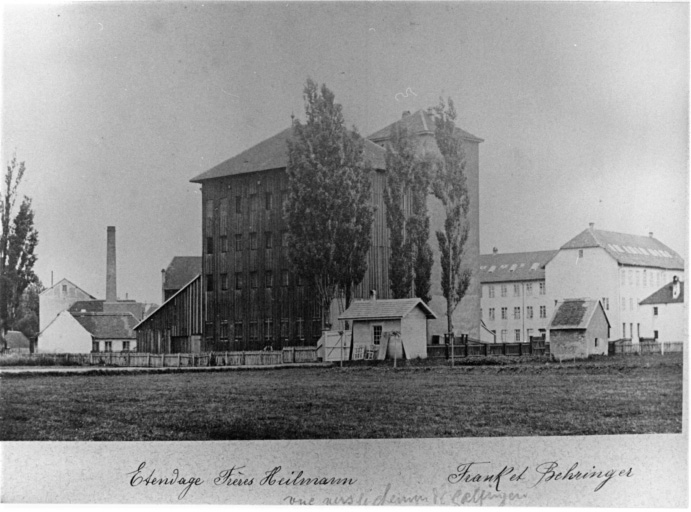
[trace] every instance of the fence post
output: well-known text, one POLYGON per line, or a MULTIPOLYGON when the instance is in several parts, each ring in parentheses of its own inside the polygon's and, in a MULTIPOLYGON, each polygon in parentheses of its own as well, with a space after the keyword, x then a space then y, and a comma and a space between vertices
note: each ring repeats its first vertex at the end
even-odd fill
POLYGON ((521 353, 523 352, 522 348, 522 344, 520 342, 519 345, 519 356, 520 356, 524 355, 521 353))

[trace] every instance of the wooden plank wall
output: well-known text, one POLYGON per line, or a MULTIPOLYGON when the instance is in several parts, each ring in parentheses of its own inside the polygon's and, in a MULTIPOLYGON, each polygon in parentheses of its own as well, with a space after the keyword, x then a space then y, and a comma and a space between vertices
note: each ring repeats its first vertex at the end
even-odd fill
MULTIPOLYGON (((204 340, 201 347, 202 351, 258 350, 269 346, 276 350, 285 346, 314 345, 322 333, 316 295, 299 283, 290 269, 286 247, 281 246, 286 226, 283 216, 282 201, 288 191, 288 178, 284 168, 221 178, 204 182, 202 188, 203 220, 203 273, 205 312, 204 340), (212 238, 212 253, 207 253, 207 238, 212 238), (283 285, 283 273, 288 270, 288 286, 283 285), (222 236, 227 238, 227 251, 223 251, 222 236), (271 273, 271 286, 267 286, 267 272, 271 273), (287 336, 281 327, 287 321, 287 336)), ((388 242, 383 197, 386 173, 378 171, 373 172, 372 200, 375 207, 375 218, 372 229, 372 248, 368 256, 368 272, 356 290, 356 298, 367 298, 370 289, 376 289, 380 298, 389 298, 388 273, 388 242)))

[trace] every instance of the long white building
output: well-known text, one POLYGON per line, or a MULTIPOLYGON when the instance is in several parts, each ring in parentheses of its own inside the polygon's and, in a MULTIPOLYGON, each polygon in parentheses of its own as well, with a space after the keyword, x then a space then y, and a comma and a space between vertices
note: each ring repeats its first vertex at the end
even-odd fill
POLYGON ((678 254, 650 234, 641 236, 598 230, 592 225, 564 244, 559 250, 501 254, 497 252, 480 256, 479 276, 482 285, 481 312, 483 322, 494 334, 495 342, 528 342, 531 336, 550 335, 546 330, 556 302, 576 298, 600 301, 610 323, 609 340, 627 338, 637 343, 641 337, 654 337, 651 315, 640 303, 676 277, 683 281, 684 261, 678 254))
POLYGON ((653 237, 653 232, 648 237, 598 230, 591 223, 589 227, 567 242, 547 264, 545 270, 545 279, 554 298, 592 298, 601 300, 611 325, 610 340, 627 338, 636 343, 645 335, 642 328, 647 320, 639 304, 644 299, 677 276, 681 279, 684 269, 684 261, 677 253, 653 237))

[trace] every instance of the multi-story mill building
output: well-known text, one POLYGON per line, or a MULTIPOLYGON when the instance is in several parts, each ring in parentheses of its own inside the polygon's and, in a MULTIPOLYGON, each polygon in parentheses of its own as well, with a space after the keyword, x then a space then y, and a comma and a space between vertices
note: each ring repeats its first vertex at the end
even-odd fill
MULTIPOLYGON (((288 178, 286 171, 288 160, 287 142, 292 136, 292 127, 283 131, 192 179, 201 185, 203 208, 202 234, 203 242, 202 272, 204 332, 201 350, 247 350, 315 343, 321 335, 320 313, 315 295, 291 272, 286 247, 286 224, 283 217, 283 202, 287 196, 288 178)), ((374 215, 366 275, 355 291, 355 298, 367 298, 370 290, 376 290, 378 298, 391 298, 388 277, 390 247, 383 196, 386 180, 384 146, 390 135, 391 124, 365 140, 364 157, 372 167, 372 200, 374 215)), ((478 145, 481 140, 459 129, 457 133, 463 139, 467 156, 466 172, 471 200, 470 235, 466 250, 466 265, 475 268, 479 254, 479 228, 478 145)), ((430 245, 435 254, 431 308, 440 316, 439 325, 430 325, 430 337, 446 330, 445 300, 440 300, 438 249, 434 233, 439 223, 438 206, 432 197, 430 245)), ((474 278, 464 301, 454 314, 455 331, 479 336, 479 280, 474 278)), ((434 124, 430 112, 421 111, 405 115, 399 122, 405 123, 423 151, 433 151, 434 124)))

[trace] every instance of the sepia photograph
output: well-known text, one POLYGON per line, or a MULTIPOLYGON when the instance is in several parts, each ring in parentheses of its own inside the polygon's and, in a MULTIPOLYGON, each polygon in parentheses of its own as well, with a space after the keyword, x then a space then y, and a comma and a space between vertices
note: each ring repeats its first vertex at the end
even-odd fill
POLYGON ((217 503, 286 505, 592 506, 688 506, 688 312, 684 270, 689 248, 689 4, 679 2, 154 2, 84 1, 2 5, 2 164, 0 261, 0 468, 4 503, 217 503), (26 482, 27 460, 40 461, 41 490, 26 482), (81 485, 66 485, 78 473, 81 485))

